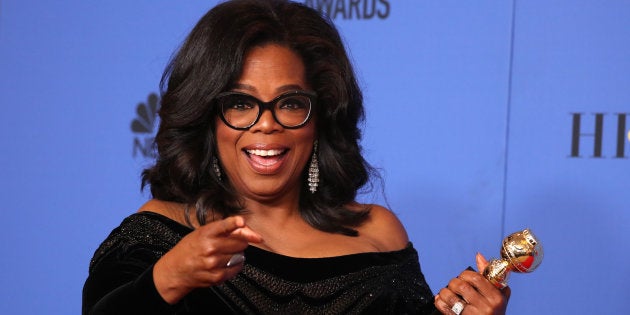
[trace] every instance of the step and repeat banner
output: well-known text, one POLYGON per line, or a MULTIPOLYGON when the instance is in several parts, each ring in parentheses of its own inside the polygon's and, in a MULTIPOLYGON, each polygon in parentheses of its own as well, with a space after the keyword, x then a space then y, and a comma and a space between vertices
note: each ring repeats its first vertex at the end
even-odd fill
MULTIPOLYGON (((508 314, 619 314, 627 312, 630 246, 630 1, 452 0, 303 0, 334 20, 342 33, 364 91, 367 114, 362 143, 366 158, 380 170, 384 182, 360 197, 362 201, 384 203, 400 217, 419 252, 423 270, 434 293, 474 261, 475 252, 497 258, 502 238, 527 226, 542 240, 545 253, 543 264, 530 275, 511 274, 512 294, 508 314)), ((218 1, 80 1, 0 0, 0 142, 1 148, 0 211, 0 309, 2 314, 79 314, 82 287, 93 252, 112 229, 150 197, 140 191, 140 171, 152 163, 151 145, 156 127, 155 112, 159 105, 158 83, 166 64, 195 22, 218 1)))

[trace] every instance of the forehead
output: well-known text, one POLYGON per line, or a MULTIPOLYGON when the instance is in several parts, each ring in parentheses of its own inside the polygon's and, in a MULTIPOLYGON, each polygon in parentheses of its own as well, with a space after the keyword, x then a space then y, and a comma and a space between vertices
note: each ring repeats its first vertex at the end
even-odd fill
POLYGON ((305 76, 305 67, 301 57, 295 52, 288 47, 276 44, 268 44, 263 46, 256 46, 250 49, 246 55, 243 65, 241 74, 234 87, 235 89, 248 91, 261 96, 266 96, 292 90, 308 88, 305 76))

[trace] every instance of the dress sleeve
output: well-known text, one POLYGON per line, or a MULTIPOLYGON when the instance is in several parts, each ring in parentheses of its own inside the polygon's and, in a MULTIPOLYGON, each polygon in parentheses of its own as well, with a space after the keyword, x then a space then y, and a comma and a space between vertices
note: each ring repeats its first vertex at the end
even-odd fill
POLYGON ((105 315, 114 314, 118 315, 131 314, 175 314, 176 308, 164 301, 157 291, 153 279, 153 270, 154 262, 160 257, 155 257, 154 252, 141 248, 133 250, 114 249, 92 267, 83 289, 83 315, 105 315))

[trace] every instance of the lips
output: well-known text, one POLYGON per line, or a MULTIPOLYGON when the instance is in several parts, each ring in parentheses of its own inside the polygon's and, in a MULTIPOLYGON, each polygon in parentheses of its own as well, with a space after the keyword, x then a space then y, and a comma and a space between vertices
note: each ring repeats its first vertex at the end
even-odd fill
POLYGON ((281 166, 288 149, 282 148, 284 149, 245 149, 244 152, 246 153, 248 161, 252 168, 256 171, 262 174, 272 174, 276 172, 281 166))

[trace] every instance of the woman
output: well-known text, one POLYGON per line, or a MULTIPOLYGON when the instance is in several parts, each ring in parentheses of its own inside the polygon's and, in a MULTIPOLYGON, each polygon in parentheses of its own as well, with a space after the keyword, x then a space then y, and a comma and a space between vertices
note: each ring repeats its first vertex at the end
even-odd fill
POLYGON ((360 154, 358 124, 363 117, 362 97, 341 40, 334 26, 313 10, 302 5, 278 0, 237 0, 218 5, 200 20, 168 67, 162 81, 161 123, 156 139, 158 154, 156 164, 143 172, 143 185, 149 185, 154 198, 121 223, 96 251, 84 289, 83 314, 232 314, 298 314, 321 313, 429 314, 433 312, 473 314, 499 314, 504 312, 508 298, 476 272, 464 271, 434 298, 420 271, 417 254, 398 219, 386 208, 354 202, 357 190, 368 182, 371 169, 360 154))

